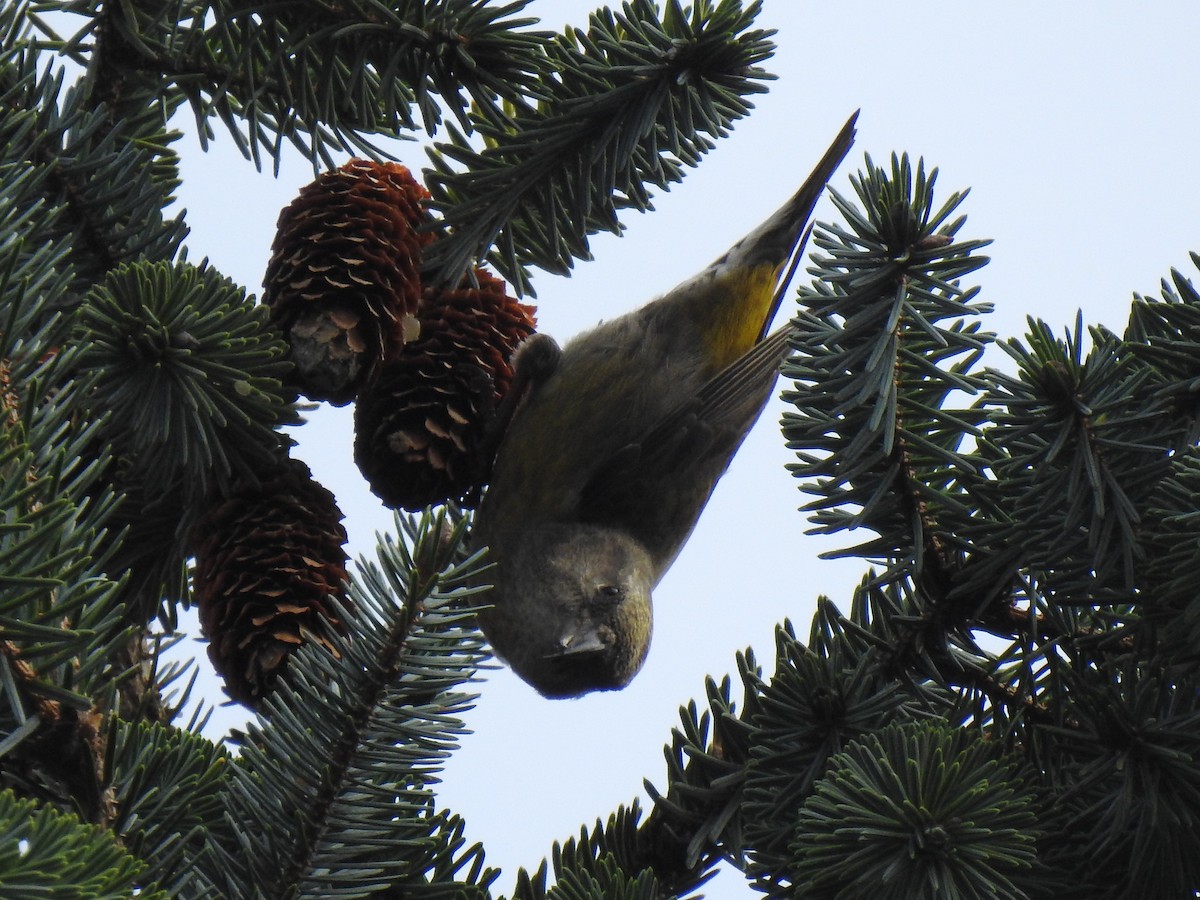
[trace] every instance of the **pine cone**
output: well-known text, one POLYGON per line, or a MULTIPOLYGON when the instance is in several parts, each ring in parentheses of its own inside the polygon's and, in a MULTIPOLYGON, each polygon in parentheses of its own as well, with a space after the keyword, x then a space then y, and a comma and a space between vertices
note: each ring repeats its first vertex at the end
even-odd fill
POLYGON ((232 698, 251 706, 272 690, 290 655, 310 636, 331 651, 330 631, 346 632, 329 601, 334 596, 345 605, 346 554, 343 546, 348 539, 333 495, 313 479, 307 465, 297 460, 287 460, 276 475, 230 496, 212 510, 198 529, 193 580, 202 630, 209 641, 208 654, 232 698))
POLYGON ((418 316, 419 335, 396 357, 388 360, 377 376, 362 389, 355 408, 355 460, 373 490, 388 506, 411 510, 452 499, 462 500, 486 478, 487 459, 483 458, 485 432, 499 401, 512 381, 511 357, 517 346, 534 332, 533 307, 523 305, 506 293, 504 283, 480 268, 475 274, 479 286, 427 291, 418 316))
POLYGON ((6 430, 15 431, 20 423, 20 400, 12 385, 11 366, 9 359, 0 358, 0 417, 6 430))
POLYGON ((281 212, 264 281, 264 300, 289 341, 301 391, 310 398, 344 406, 382 359, 394 354, 404 342, 406 329, 411 329, 421 296, 421 250, 434 236, 419 227, 430 220, 424 204, 430 195, 403 165, 356 159, 302 187, 298 197, 281 212))

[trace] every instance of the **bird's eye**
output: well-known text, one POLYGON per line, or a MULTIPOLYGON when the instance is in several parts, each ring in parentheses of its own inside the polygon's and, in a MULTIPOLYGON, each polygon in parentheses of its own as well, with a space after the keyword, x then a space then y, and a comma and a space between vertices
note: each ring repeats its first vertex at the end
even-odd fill
POLYGON ((625 595, 625 590, 621 586, 615 585, 604 584, 598 586, 596 591, 597 599, 607 603, 615 603, 620 601, 625 595))

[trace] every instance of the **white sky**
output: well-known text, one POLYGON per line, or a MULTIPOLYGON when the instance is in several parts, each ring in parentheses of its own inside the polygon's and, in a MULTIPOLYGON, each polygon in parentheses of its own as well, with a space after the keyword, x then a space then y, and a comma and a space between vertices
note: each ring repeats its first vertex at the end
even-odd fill
MULTIPOLYGON (((780 76, 752 114, 646 216, 628 214, 626 237, 599 236, 593 243, 595 262, 579 264, 573 278, 537 277, 540 329, 561 338, 640 304, 706 265, 771 211, 798 186, 849 113, 861 106, 858 144, 832 184, 844 193, 866 150, 879 163, 904 150, 940 168, 941 195, 970 186, 963 237, 993 237, 992 263, 975 276, 998 309, 984 325, 1004 337, 1024 334, 1026 314, 1041 316, 1062 332, 1082 306, 1086 321, 1123 330, 1131 292, 1153 293, 1172 265, 1188 271, 1188 250, 1199 250, 1195 47, 1200 31, 1200 4, 1183 0, 1145 4, 1094 2, 975 4, 948 2, 818 4, 768 0, 758 24, 779 30, 777 55, 767 67, 780 76)), ((817 553, 856 542, 853 535, 831 540, 806 537, 801 494, 783 466, 791 459, 776 426, 782 405, 770 407, 719 486, 693 538, 657 591, 655 640, 645 668, 628 690, 566 702, 544 700, 505 670, 489 673, 466 723, 473 732, 447 766, 439 800, 466 818, 468 840, 484 842, 489 863, 505 869, 496 888, 508 893, 518 866, 535 868, 557 840, 643 794, 643 777, 663 786, 663 749, 682 703, 703 696, 704 677, 732 672, 734 652, 751 644, 765 667, 771 667, 774 625, 787 616, 807 635, 814 599, 824 592, 844 607, 865 566, 853 561, 818 562, 817 553)), ((293 157, 277 181, 240 159, 225 138, 207 156, 185 140, 180 203, 188 209, 190 258, 209 257, 220 271, 258 292, 279 211, 312 176, 308 162, 293 157)), ((347 518, 352 556, 374 555, 374 533, 391 529, 391 516, 366 489, 352 461, 351 412, 324 409, 298 432, 298 453, 336 495, 347 518)), ((540 0, 531 7, 551 27, 584 23, 593 4, 569 0, 540 0)), ((736 872, 723 872, 706 893, 715 898, 755 897, 736 872)), ((416 170, 426 163, 422 143, 401 146, 402 159, 416 170)), ((221 711, 223 725, 242 718, 235 708, 221 711)), ((833 208, 824 200, 816 217, 828 221, 833 208)))

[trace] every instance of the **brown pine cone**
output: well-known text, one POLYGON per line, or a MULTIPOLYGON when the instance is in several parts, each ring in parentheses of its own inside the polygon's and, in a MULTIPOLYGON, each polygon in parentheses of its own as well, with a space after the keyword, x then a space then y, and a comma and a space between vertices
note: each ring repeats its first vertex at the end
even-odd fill
POLYGON ((11 383, 11 366, 8 359, 0 359, 0 416, 6 429, 15 431, 20 422, 20 402, 16 392, 11 383))
POLYGON ((197 530, 193 582, 203 634, 209 639, 208 655, 217 671, 224 677, 227 694, 250 707, 272 690, 292 653, 311 637, 331 651, 330 633, 346 631, 330 602, 333 597, 346 604, 346 534, 334 496, 312 478, 309 468, 299 460, 287 460, 278 473, 255 486, 237 491, 214 507, 197 530))
POLYGON ((480 268, 475 273, 478 288, 465 283, 457 289, 428 290, 418 315, 419 334, 395 357, 388 360, 377 376, 362 389, 355 408, 355 460, 373 490, 388 506, 412 510, 453 499, 469 504, 471 495, 486 479, 485 435, 493 414, 512 381, 511 357, 517 346, 534 332, 534 309, 507 295, 503 282, 480 268))
POLYGON ((302 188, 297 198, 281 212, 264 281, 264 300, 289 341, 300 390, 310 398, 344 406, 380 362, 403 345, 421 298, 421 250, 434 236, 420 227, 431 221, 425 206, 429 194, 403 165, 354 159, 302 188))

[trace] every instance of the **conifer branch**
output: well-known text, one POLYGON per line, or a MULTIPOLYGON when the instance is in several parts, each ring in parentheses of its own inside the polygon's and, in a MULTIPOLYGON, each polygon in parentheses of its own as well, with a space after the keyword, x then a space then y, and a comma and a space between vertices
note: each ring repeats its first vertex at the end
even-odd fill
POLYGON ((450 129, 451 141, 435 145, 428 184, 447 235, 437 242, 427 263, 435 279, 453 284, 471 261, 485 254, 518 291, 529 291, 528 264, 564 274, 578 258, 588 259, 587 235, 600 231, 620 232, 618 210, 629 207, 641 211, 652 209, 649 187, 668 188, 752 107, 747 96, 766 90, 762 83, 772 77, 758 66, 774 50, 767 32, 750 29, 761 4, 754 2, 743 9, 740 2, 697 3, 688 14, 672 0, 661 17, 650 0, 633 0, 621 15, 604 9, 592 16, 587 31, 573 30, 547 46, 547 64, 554 72, 536 106, 515 109, 510 119, 497 121, 478 116, 471 119, 485 146, 480 151, 464 132, 450 129))

